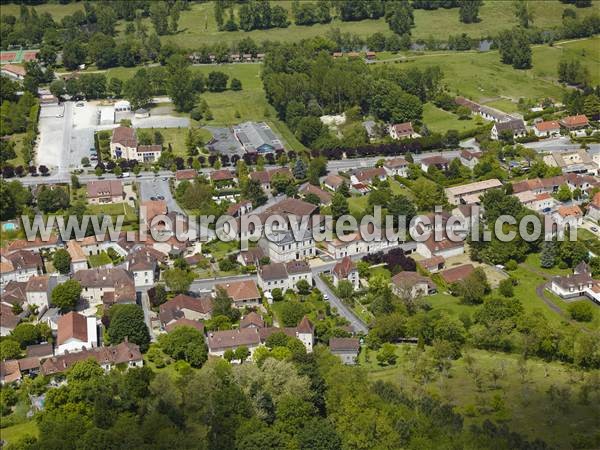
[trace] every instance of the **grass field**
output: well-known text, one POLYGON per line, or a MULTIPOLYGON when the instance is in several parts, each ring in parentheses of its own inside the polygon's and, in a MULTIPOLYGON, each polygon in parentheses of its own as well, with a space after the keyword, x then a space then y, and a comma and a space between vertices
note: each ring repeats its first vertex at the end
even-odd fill
POLYGON ((568 41, 562 43, 557 43, 553 47, 545 46, 535 47, 533 54, 533 71, 536 76, 543 78, 550 78, 555 79, 557 75, 558 64, 563 57, 577 59, 588 69, 592 84, 596 84, 600 83, 600 37, 588 39, 568 41))
MULTIPOLYGON (((217 30, 212 1, 200 4, 193 4, 189 11, 182 11, 179 23, 179 31, 176 35, 162 37, 162 41, 170 41, 187 48, 195 48, 200 43, 212 44, 219 43, 231 44, 249 36, 257 42, 266 40, 277 41, 295 41, 316 36, 323 36, 329 31, 337 28, 342 32, 351 32, 364 38, 376 32, 381 32, 387 35, 392 34, 384 18, 376 20, 367 20, 356 22, 345 22, 335 19, 329 24, 318 24, 311 26, 297 26, 292 24, 287 28, 278 28, 266 30, 255 30, 248 32, 221 32, 217 30)), ((475 38, 492 36, 500 31, 517 25, 512 4, 498 0, 487 0, 480 9, 480 22, 472 24, 460 23, 457 8, 447 10, 442 8, 434 11, 414 10, 415 26, 412 31, 413 40, 426 39, 431 36, 444 40, 453 34, 466 33, 475 38)), ((555 0, 529 2, 534 18, 534 26, 544 28, 560 25, 562 21, 562 14, 566 6, 555 0)), ((288 9, 291 18, 291 0, 280 0, 275 3, 288 9)), ((592 13, 594 8, 577 9, 578 16, 583 17, 592 13)), ((147 27, 152 27, 149 20, 145 19, 147 27)), ((120 23, 119 29, 123 29, 124 25, 120 23)))
POLYGON ((8 444, 12 444, 24 437, 28 435, 33 436, 37 436, 39 433, 39 431, 35 420, 29 420, 29 421, 15 425, 0 429, 0 438, 4 441, 4 445, 8 444))
MULTIPOLYGON (((56 3, 51 3, 36 5, 35 9, 39 17, 40 16, 45 13, 49 13, 54 19, 59 21, 64 17, 72 14, 78 10, 84 11, 83 2, 74 2, 63 4, 56 3)), ((13 15, 19 17, 20 6, 17 2, 4 4, 4 1, 0 9, 2 15, 13 15)))
MULTIPOLYGON (((536 76, 535 70, 517 70, 500 62, 497 50, 483 53, 468 52, 464 53, 432 53, 410 57, 404 62, 395 62, 400 69, 412 67, 424 68, 438 65, 443 69, 444 75, 443 83, 448 87, 451 92, 471 98, 477 101, 485 101, 498 100, 500 96, 516 100, 521 97, 534 99, 547 97, 562 98, 563 89, 554 82, 536 76)), ((535 48, 534 54, 539 50, 535 48)))
MULTIPOLYGON (((160 131, 164 140, 163 145, 166 149, 170 143, 175 155, 183 157, 187 157, 187 150, 185 144, 185 140, 188 132, 188 128, 159 128, 155 129, 151 128, 142 128, 137 131, 143 131, 148 132, 152 137, 155 131, 160 131)), ((198 132, 202 137, 204 143, 208 142, 212 136, 210 132, 202 128, 198 128, 198 132)))
POLYGON ((474 118, 470 120, 459 120, 455 114, 443 110, 430 103, 425 103, 423 110, 423 122, 431 132, 444 133, 449 130, 456 130, 460 132, 476 128, 478 123, 483 123, 474 118))
POLYGON ((369 376, 371 380, 384 380, 397 384, 408 392, 421 389, 456 405, 458 411, 465 416, 467 426, 473 423, 481 423, 484 419, 506 422, 510 429, 533 438, 541 438, 554 448, 573 448, 571 442, 576 434, 593 434, 597 426, 597 417, 600 412, 597 404, 583 405, 577 399, 580 382, 567 365, 556 363, 549 363, 535 359, 529 359, 523 371, 519 370, 519 356, 515 355, 474 350, 469 351, 474 360, 473 370, 469 370, 464 358, 454 362, 447 378, 438 376, 422 384, 413 382, 414 353, 416 347, 405 345, 399 347, 397 353, 399 357, 396 367, 382 369, 377 367, 375 352, 369 352, 369 361, 365 361, 365 353, 361 352, 360 358, 361 364, 370 370, 369 376), (569 397, 557 409, 556 402, 551 401, 548 392, 551 385, 569 390, 569 397), (501 374, 495 384, 490 373, 495 370, 501 374), (481 381, 478 386, 472 373, 478 373, 481 381))

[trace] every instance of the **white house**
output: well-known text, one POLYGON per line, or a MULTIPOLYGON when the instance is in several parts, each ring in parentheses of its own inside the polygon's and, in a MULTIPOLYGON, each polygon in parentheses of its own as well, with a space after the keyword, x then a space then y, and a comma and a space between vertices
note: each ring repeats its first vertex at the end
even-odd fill
POLYGON ((402 123, 391 125, 389 128, 389 134, 391 138, 395 140, 408 139, 413 139, 421 136, 413 130, 412 122, 405 122, 407 123, 402 123))
POLYGON ((357 267, 349 256, 345 256, 342 260, 337 263, 332 270, 333 282, 334 286, 338 287, 340 281, 344 280, 349 281, 352 285, 355 291, 359 289, 359 275, 357 267))
POLYGON ((264 292, 278 288, 284 291, 291 289, 295 289, 297 284, 301 280, 306 280, 312 286, 313 281, 310 267, 306 261, 290 261, 286 263, 273 263, 259 267, 257 275, 258 285, 264 292))
POLYGON ((591 298, 595 302, 600 303, 600 281, 593 279, 589 267, 585 262, 581 262, 574 270, 573 275, 563 276, 559 276, 553 277, 550 287, 552 292, 562 298, 572 298, 584 296, 591 298))
POLYGON ((423 242, 418 242, 416 251, 425 258, 431 258, 434 256, 441 256, 447 259, 451 257, 464 254, 464 243, 462 240, 455 242, 447 238, 437 241, 433 232, 429 238, 423 242))
POLYGON ((360 342, 358 338, 338 338, 332 337, 329 341, 329 348, 332 354, 333 354, 340 358, 343 364, 350 365, 355 365, 357 362, 358 355, 360 351, 360 342))
POLYGON ((513 119, 508 121, 500 122, 496 122, 493 126, 491 132, 491 139, 495 140, 499 140, 501 136, 505 133, 510 134, 513 139, 526 136, 527 134, 527 130, 523 120, 519 119, 513 119))
POLYGON ((405 178, 408 176, 408 169, 409 163, 403 158, 400 157, 388 160, 383 164, 383 168, 384 168, 388 176, 399 176, 405 178))
POLYGON ((560 134, 560 125, 558 121, 541 121, 534 124, 533 129, 534 132, 537 137, 549 137, 556 136, 560 134))
POLYGON ((84 349, 90 349, 98 346, 97 326, 95 317, 87 317, 75 312, 70 312, 59 317, 58 322, 57 345, 56 354, 61 355, 67 352, 71 353, 80 351, 84 349))
POLYGON ((32 305, 38 308, 38 314, 46 310, 50 307, 51 299, 51 293, 56 285, 57 279, 54 277, 50 277, 46 274, 41 276, 32 276, 27 282, 26 289, 26 300, 28 305, 32 305))
POLYGON ((301 236, 295 237, 292 231, 286 230, 285 231, 273 232, 273 238, 269 239, 265 238, 261 238, 261 244, 266 248, 268 255, 273 262, 286 262, 306 258, 313 258, 316 254, 315 242, 310 230, 304 230, 301 236))

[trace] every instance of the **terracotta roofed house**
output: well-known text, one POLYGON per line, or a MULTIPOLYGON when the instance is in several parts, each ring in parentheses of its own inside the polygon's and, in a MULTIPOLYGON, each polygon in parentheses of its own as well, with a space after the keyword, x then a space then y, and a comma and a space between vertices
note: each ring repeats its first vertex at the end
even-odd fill
POLYGON ((597 192, 594 196, 592 200, 589 204, 587 209, 587 213, 586 215, 594 220, 600 220, 600 192, 597 192))
POLYGON ((233 301, 233 305, 237 308, 241 308, 245 306, 259 306, 261 302, 261 297, 256 284, 253 280, 246 280, 242 281, 238 281, 222 284, 217 284, 215 288, 221 288, 225 290, 227 294, 233 301))
POLYGON ((588 117, 582 114, 581 115, 569 116, 562 119, 559 122, 561 126, 570 131, 588 127, 589 123, 588 117))
POLYGON ((175 176, 176 181, 192 180, 196 178, 198 176, 198 172, 194 169, 183 169, 181 170, 177 170, 175 176))
POLYGON ((558 121, 542 121, 534 124, 533 128, 536 136, 541 137, 546 137, 555 136, 560 134, 560 125, 558 121))
POLYGON ((337 263, 332 270, 333 280, 334 285, 337 287, 340 281, 345 280, 349 281, 352 285, 354 290, 359 290, 359 277, 358 270, 355 264, 349 256, 345 256, 342 260, 337 263))
POLYGON ((430 295, 436 291, 436 286, 430 279, 415 272, 403 271, 391 278, 392 285, 392 289, 396 295, 402 298, 408 296, 413 298, 430 295))
POLYGON ((463 185, 445 188, 444 190, 449 203, 453 205, 458 205, 461 203, 469 203, 465 201, 465 197, 473 195, 477 196, 481 195, 489 190, 500 188, 503 186, 499 179, 490 179, 488 180, 480 181, 463 185))
POLYGON ((96 317, 87 317, 75 312, 70 312, 59 317, 58 322, 57 347, 56 353, 59 355, 68 352, 76 352, 85 348, 89 349, 98 345, 96 321, 96 317))
POLYGON ((458 281, 463 280, 471 274, 474 270, 474 266, 471 264, 466 264, 451 268, 441 271, 440 275, 447 284, 451 284, 458 281))
POLYGON ((209 332, 207 338, 207 343, 209 351, 209 354, 216 356, 223 356, 226 350, 234 350, 240 347, 245 347, 249 350, 251 355, 260 344, 261 340, 260 335, 257 328, 253 327, 248 327, 235 330, 228 330, 209 332))
POLYGON ((450 162, 448 159, 442 156, 437 155, 435 156, 427 157, 421 159, 421 170, 427 172, 430 167, 434 166, 440 170, 447 170, 449 166, 450 162))
POLYGON ((183 318, 196 321, 203 320, 207 320, 211 318, 213 306, 213 302, 212 298, 208 296, 203 296, 198 298, 180 294, 172 299, 160 305, 159 310, 159 319, 164 327, 175 321, 183 318))
POLYGON ((248 314, 242 317, 240 321, 240 328, 247 328, 251 327, 260 328, 265 328, 265 323, 263 319, 260 315, 253 311, 248 314))
POLYGON ((389 133, 392 138, 396 140, 407 139, 411 139, 416 138, 421 136, 413 130, 412 122, 405 122, 407 123, 402 123, 391 125, 389 129, 389 133))
POLYGON ((312 194, 317 196, 323 205, 327 205, 331 204, 332 198, 332 194, 320 188, 309 183, 304 183, 306 184, 302 185, 299 191, 305 195, 312 194))
POLYGON ((124 196, 123 185, 120 180, 92 180, 86 184, 88 203, 93 204, 118 203, 123 201, 124 196))

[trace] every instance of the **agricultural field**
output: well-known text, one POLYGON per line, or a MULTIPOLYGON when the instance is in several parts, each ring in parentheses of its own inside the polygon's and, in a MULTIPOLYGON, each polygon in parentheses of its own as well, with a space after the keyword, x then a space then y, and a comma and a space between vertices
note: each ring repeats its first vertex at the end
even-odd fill
POLYGON ((410 345, 399 345, 397 349, 398 360, 394 367, 379 368, 373 351, 362 351, 360 357, 360 364, 369 370, 369 378, 374 381, 379 380, 392 382, 404 388, 408 392, 421 389, 433 395, 456 405, 456 410, 465 416, 465 425, 480 424, 487 419, 506 423, 510 429, 523 434, 532 439, 539 438, 561 449, 573 448, 572 441, 579 435, 587 435, 598 427, 597 417, 600 412, 596 404, 596 419, 590 411, 590 405, 581 404, 578 394, 581 388, 581 376, 565 364, 529 359, 524 362, 519 355, 475 350, 464 351, 462 358, 453 362, 447 376, 432 375, 422 383, 417 384, 414 380, 415 373, 425 372, 423 356, 417 357, 417 348, 410 345), (560 402, 549 395, 551 385, 567 392, 560 402))

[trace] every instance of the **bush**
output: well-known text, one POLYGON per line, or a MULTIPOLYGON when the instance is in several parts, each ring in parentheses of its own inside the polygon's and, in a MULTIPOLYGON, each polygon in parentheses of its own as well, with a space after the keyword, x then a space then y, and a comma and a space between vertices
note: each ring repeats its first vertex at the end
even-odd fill
POLYGON ((509 278, 501 281, 500 280, 499 286, 499 290, 501 294, 505 297, 514 297, 513 281, 509 278))
POLYGON ((513 260, 510 260, 506 262, 505 266, 506 270, 511 271, 515 270, 518 268, 518 264, 517 261, 513 260))
POLYGON ((568 310, 572 318, 577 321, 582 322, 588 322, 592 321, 593 317, 593 306, 586 301, 579 301, 569 305, 568 310))

